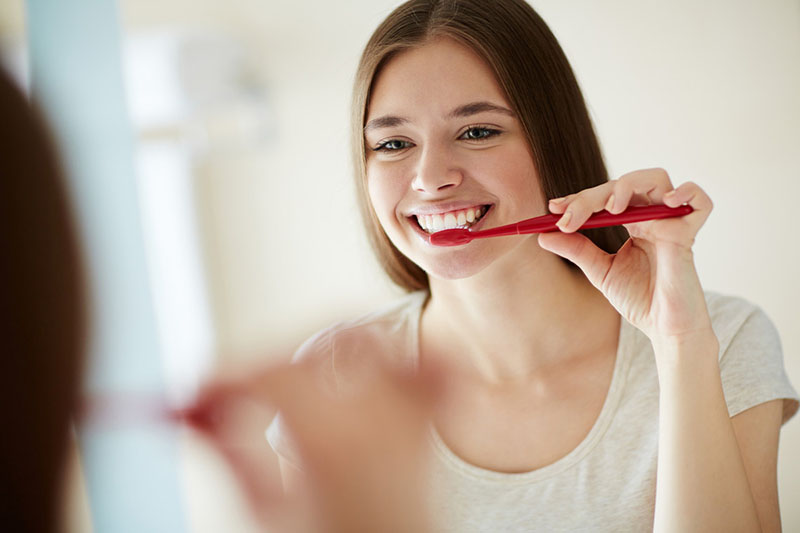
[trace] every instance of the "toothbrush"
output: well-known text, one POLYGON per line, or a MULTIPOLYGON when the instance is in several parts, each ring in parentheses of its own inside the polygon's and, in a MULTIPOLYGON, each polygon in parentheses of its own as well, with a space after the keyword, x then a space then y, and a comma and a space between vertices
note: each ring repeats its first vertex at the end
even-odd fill
MULTIPOLYGON (((459 228, 443 230, 430 235, 429 241, 432 245, 441 246, 456 246, 469 243, 474 239, 501 236, 552 232, 560 230, 555 224, 561 217, 558 213, 545 215, 498 227, 480 231, 471 231, 465 228, 459 228)), ((649 205, 647 206, 633 206, 618 214, 612 214, 605 210, 593 214, 579 229, 586 229, 613 226, 643 221, 685 216, 694 210, 690 205, 683 205, 673 208, 663 205, 649 205)))

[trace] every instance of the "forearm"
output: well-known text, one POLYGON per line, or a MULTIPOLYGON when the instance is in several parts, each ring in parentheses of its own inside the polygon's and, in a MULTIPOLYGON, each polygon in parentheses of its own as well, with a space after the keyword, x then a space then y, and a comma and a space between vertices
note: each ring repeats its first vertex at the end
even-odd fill
POLYGON ((692 339, 654 341, 660 386, 659 423, 659 447, 654 531, 760 531, 757 512, 723 394, 718 361, 718 341, 711 331, 692 339))

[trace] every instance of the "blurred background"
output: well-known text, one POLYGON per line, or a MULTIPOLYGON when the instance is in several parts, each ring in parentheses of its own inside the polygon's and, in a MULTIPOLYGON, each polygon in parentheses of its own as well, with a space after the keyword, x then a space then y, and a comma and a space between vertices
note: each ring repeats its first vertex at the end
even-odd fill
MULTIPOLYGON (((157 382, 168 401, 176 404, 192 396, 201 379, 220 364, 285 359, 302 340, 329 323, 361 314, 400 294, 385 278, 372 257, 358 217, 349 157, 348 132, 350 85, 362 47, 378 23, 400 2, 384 0, 347 0, 340 2, 269 0, 122 0, 93 2, 112 6, 118 26, 119 65, 130 141, 134 194, 128 200, 140 223, 141 265, 150 296, 149 315, 157 345, 157 382)), ((796 275, 800 249, 792 215, 800 190, 800 97, 800 3, 795 0, 676 2, 532 0, 532 4, 552 28, 573 64, 593 116, 612 178, 641 167, 662 166, 677 183, 692 179, 707 189, 716 209, 700 234, 695 247, 697 266, 705 289, 741 296, 764 308, 782 335, 786 368, 795 387, 800 387, 800 287, 796 275)), ((165 500, 183 529, 195 532, 256 531, 229 473, 213 453, 189 433, 169 431, 176 489, 165 500)), ((25 88, 36 90, 31 74, 32 20, 45 1, 3 0, 0 4, 0 48, 3 64, 25 88)), ((800 424, 795 419, 782 430, 779 479, 784 530, 800 532, 800 424)), ((92 456, 75 452, 64 509, 66 532, 97 530, 99 500, 85 473, 92 456)), ((92 65, 75 66, 76 77, 92 65)), ((89 440, 79 436, 76 449, 89 440)))

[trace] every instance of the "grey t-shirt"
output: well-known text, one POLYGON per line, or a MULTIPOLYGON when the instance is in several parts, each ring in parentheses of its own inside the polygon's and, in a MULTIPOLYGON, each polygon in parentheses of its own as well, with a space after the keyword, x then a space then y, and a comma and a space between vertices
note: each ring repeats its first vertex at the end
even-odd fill
MULTIPOLYGON (((531 472, 508 474, 489 470, 467 463, 451 451, 432 427, 430 436, 433 453, 429 502, 436 531, 644 531, 652 528, 655 500, 658 430, 658 380, 652 346, 645 335, 622 318, 618 347, 611 385, 599 416, 584 440, 567 455, 553 463, 531 472)), ((714 330, 720 342, 720 369, 725 396, 730 416, 772 399, 783 399, 783 423, 798 410, 798 396, 786 376, 778 333, 762 310, 742 299, 706 292, 706 299, 714 330)), ((313 336, 298 351, 295 358, 314 362, 323 383, 338 392, 366 377, 375 361, 415 369, 418 359, 418 326, 426 295, 416 292, 386 308, 352 321, 340 323, 313 336)), ((278 455, 302 469, 299 459, 278 415, 267 431, 267 438, 278 455)))

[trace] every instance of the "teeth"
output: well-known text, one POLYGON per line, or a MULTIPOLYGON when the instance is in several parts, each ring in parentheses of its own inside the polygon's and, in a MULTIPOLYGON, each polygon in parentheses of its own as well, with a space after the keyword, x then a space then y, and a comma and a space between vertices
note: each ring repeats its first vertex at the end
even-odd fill
POLYGON ((445 229, 462 228, 468 227, 477 222, 485 212, 485 209, 481 207, 476 207, 463 210, 433 215, 418 215, 417 220, 422 229, 428 233, 434 233, 445 229))

